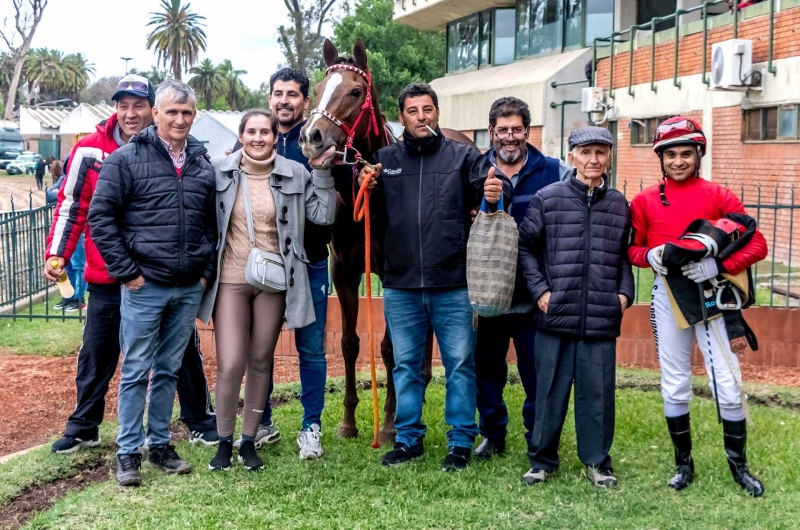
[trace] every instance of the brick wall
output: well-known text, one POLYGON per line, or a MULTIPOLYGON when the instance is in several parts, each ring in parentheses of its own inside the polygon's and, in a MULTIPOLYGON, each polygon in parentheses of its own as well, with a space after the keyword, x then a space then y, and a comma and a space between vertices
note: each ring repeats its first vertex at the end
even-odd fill
MULTIPOLYGON (((773 59, 789 58, 800 54, 800 39, 797 38, 796 29, 800 21, 800 7, 779 12, 775 15, 773 59)), ((769 15, 765 15, 748 20, 740 21, 738 38, 753 40, 753 63, 765 62, 768 58, 769 15)), ((697 74, 702 72, 702 32, 682 37, 679 44, 679 54, 678 77, 697 74)), ((671 40, 662 44, 657 44, 655 52, 655 81, 672 78, 674 74, 674 62, 675 52, 674 41, 671 40)), ((651 47, 647 45, 634 51, 632 86, 651 82, 651 47)), ((614 88, 628 87, 630 56, 628 51, 614 55, 614 88)), ((733 26, 729 25, 708 31, 707 62, 707 69, 710 69, 712 44, 733 38, 733 26)), ((608 89, 610 69, 610 58, 603 58, 598 63, 597 84, 608 89)))
MULTIPOLYGON (((541 150, 542 146, 543 136, 543 126, 531 126, 529 134, 529 143, 541 150)), ((557 154, 553 156, 559 156, 557 154)))
MULTIPOLYGON (((800 367, 800 309, 758 307, 746 310, 745 317, 758 338, 760 347, 758 352, 747 350, 741 360, 751 364, 766 366, 800 367)), ((658 365, 650 322, 649 305, 637 304, 626 311, 622 326, 622 334, 617 343, 617 359, 619 363, 646 366, 658 365)), ((328 355, 341 356, 341 315, 338 300, 334 297, 329 297, 325 348, 328 355)), ((357 331, 361 339, 361 355, 365 358, 368 353, 366 314, 366 298, 361 298, 357 331)), ((277 357, 296 357, 293 332, 283 331, 275 352, 277 357)), ((377 347, 382 339, 385 326, 383 315, 383 299, 373 299, 374 326, 380 331, 375 333, 377 347)), ((213 328, 199 323, 202 352, 206 355, 215 355, 213 328)), ((702 358, 695 346, 691 362, 696 365, 702 365, 702 358)), ((512 344, 509 354, 509 361, 516 361, 512 344)), ((438 349, 435 344, 434 357, 439 357, 438 349)))

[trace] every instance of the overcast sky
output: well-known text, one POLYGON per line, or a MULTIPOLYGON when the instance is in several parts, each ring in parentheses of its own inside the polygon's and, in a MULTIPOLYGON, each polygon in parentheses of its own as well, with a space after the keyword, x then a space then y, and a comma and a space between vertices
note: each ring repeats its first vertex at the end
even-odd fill
MULTIPOLYGON (((124 74, 125 62, 119 57, 132 57, 128 67, 147 71, 156 63, 156 54, 145 47, 146 37, 150 30, 146 25, 152 11, 159 11, 160 0, 50 0, 34 37, 33 47, 55 48, 66 53, 82 53, 95 65, 96 73, 94 78, 124 74)), ((201 60, 207 57, 216 63, 229 58, 236 69, 247 70, 248 74, 241 79, 254 90, 262 82, 266 82, 279 64, 285 61, 277 41, 277 27, 289 20, 282 0, 190 0, 192 11, 206 17, 207 51, 200 56, 201 60)), ((7 16, 13 25, 13 10, 10 0, 0 0, 0 24, 7 16)))

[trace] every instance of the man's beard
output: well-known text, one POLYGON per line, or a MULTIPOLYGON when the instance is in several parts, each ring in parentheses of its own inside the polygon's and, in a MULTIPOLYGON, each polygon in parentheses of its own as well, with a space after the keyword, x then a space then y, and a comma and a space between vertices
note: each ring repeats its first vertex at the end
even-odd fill
POLYGON ((296 122, 297 120, 294 113, 294 107, 287 106, 284 106, 276 108, 276 114, 278 117, 278 123, 282 125, 290 125, 296 122), (280 112, 283 110, 287 110, 292 113, 291 118, 287 119, 280 119, 280 112))
POLYGON ((520 145, 517 145, 517 150, 512 153, 507 153, 504 149, 504 147, 501 143, 499 146, 495 145, 495 153, 504 163, 509 164, 515 164, 521 161, 524 155, 524 151, 520 145))

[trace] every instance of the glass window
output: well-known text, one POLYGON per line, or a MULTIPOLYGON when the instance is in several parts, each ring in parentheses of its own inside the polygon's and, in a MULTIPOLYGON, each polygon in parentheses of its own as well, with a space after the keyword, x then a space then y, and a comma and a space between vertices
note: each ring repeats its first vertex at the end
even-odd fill
POLYGON ((478 66, 478 50, 479 16, 477 14, 448 25, 448 32, 447 39, 448 51, 447 72, 456 71, 478 66))
MULTIPOLYGON (((561 45, 562 11, 562 0, 531 0, 530 15, 530 41, 529 54, 534 55, 553 50, 560 49, 561 45)), ((582 0, 573 0, 579 3, 582 0)))
POLYGON ((746 120, 746 131, 745 138, 749 141, 757 141, 761 140, 761 112, 760 108, 755 110, 747 111, 746 120))
POLYGON ((482 150, 486 150, 491 147, 489 135, 486 129, 480 130, 474 130, 474 141, 478 148, 482 150))
MULTIPOLYGON (((591 47, 595 38, 602 38, 610 36, 613 31, 614 4, 614 0, 594 0, 587 2, 586 11, 586 25, 585 46, 591 47)), ((604 43, 598 42, 598 46, 609 44, 604 43)))
POLYGON ((764 119, 763 138, 765 140, 773 140, 777 139, 777 133, 778 111, 777 106, 772 108, 768 108, 763 111, 765 115, 764 119))
MULTIPOLYGON (((675 13, 678 7, 677 0, 639 0, 637 3, 637 24, 644 24, 652 21, 653 18, 667 16, 675 13)), ((674 19, 661 22, 657 24, 656 31, 660 31, 672 28, 674 28, 674 19)))
POLYGON ((785 139, 796 139, 798 135, 798 114, 796 104, 788 107, 781 107, 779 110, 778 137, 785 139))
POLYGON ((517 0, 516 5, 515 17, 516 31, 516 39, 515 54, 517 58, 521 57, 525 57, 529 55, 529 16, 530 0, 517 0))
POLYGON ((582 0, 564 0, 565 35, 564 42, 565 47, 581 45, 581 26, 582 22, 581 18, 583 14, 582 11, 582 0))
POLYGON ((499 9, 494 11, 495 22, 494 20, 493 65, 503 65, 513 62, 514 56, 515 12, 513 9, 499 9))
POLYGON ((479 57, 479 66, 489 66, 491 63, 491 46, 492 28, 491 11, 487 11, 480 13, 480 34, 479 57))

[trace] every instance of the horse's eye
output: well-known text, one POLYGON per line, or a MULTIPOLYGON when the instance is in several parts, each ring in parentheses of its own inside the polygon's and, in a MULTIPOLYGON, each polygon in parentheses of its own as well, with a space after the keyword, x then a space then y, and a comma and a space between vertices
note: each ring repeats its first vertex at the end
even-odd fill
POLYGON ((355 98, 357 98, 361 96, 361 92, 359 89, 356 89, 352 90, 350 95, 355 98))

